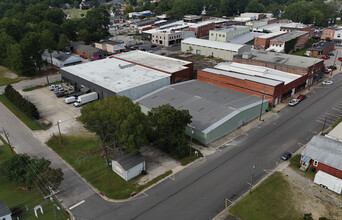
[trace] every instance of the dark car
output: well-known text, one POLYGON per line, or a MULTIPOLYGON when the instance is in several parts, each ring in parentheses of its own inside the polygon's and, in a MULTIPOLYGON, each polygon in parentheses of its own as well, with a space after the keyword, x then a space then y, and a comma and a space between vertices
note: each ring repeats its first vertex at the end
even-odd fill
POLYGON ((334 53, 330 53, 332 52, 326 54, 326 56, 327 56, 331 57, 329 56, 334 56, 334 53))
POLYGON ((300 95, 296 98, 301 101, 305 99, 306 99, 306 95, 300 94, 302 95, 300 95))
POLYGON ((66 95, 65 91, 60 91, 56 93, 56 97, 60 98, 61 97, 65 96, 66 95))
POLYGON ((281 157, 281 159, 285 161, 291 158, 291 153, 287 152, 283 153, 283 155, 281 157))

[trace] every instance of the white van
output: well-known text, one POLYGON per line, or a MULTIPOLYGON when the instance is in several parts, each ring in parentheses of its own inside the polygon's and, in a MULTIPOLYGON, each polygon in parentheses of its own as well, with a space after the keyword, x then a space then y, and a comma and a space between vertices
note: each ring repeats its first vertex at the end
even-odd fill
POLYGON ((72 96, 65 98, 65 102, 66 104, 70 104, 75 102, 77 100, 75 96, 72 96))

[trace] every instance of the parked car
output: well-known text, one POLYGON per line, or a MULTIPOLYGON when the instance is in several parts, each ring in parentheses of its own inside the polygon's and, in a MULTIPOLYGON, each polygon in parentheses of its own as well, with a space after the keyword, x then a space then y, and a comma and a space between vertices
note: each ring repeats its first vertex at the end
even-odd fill
POLYGON ((75 96, 72 96, 65 98, 65 102, 66 104, 70 104, 76 102, 77 98, 75 96))
POLYGON ((59 92, 64 92, 65 94, 65 89, 62 87, 58 87, 54 89, 54 93, 57 94, 59 92))
POLYGON ((342 62, 342 57, 339 57, 338 60, 342 62))
POLYGON ((294 106, 296 105, 301 101, 297 99, 293 99, 289 102, 289 106, 294 106))
POLYGON ((285 161, 291 158, 291 153, 287 152, 284 152, 281 157, 281 159, 285 161))
POLYGON ((60 88, 62 86, 60 85, 50 85, 49 87, 50 91, 54 91, 56 88, 60 88))
POLYGON ((322 55, 318 57, 317 58, 326 60, 330 58, 331 57, 324 55, 322 55))
POLYGON ((324 85, 329 85, 333 84, 333 81, 329 80, 327 80, 321 83, 324 85))
POLYGON ((56 97, 60 98, 61 97, 65 96, 65 91, 59 91, 56 93, 56 97))
POLYGON ((296 98, 300 101, 301 101, 305 99, 306 99, 306 95, 302 94, 301 94, 296 98))
POLYGON ((331 53, 327 53, 326 56, 330 56, 328 57, 333 56, 334 56, 334 53, 330 52, 331 53))
POLYGON ((332 69, 326 69, 325 68, 324 73, 327 74, 331 73, 332 69))

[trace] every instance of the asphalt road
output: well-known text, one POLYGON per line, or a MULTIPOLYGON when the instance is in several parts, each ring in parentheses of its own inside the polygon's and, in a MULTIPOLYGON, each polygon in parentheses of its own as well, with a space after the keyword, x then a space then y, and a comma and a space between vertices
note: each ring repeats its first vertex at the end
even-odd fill
MULTIPOLYGON (((237 138, 207 158, 205 163, 188 167, 175 175, 175 180, 168 179, 147 191, 141 198, 127 202, 109 203, 96 194, 92 193, 80 182, 79 194, 86 190, 81 197, 86 201, 71 211, 77 219, 117 219, 121 220, 130 219, 173 219, 211 219, 224 208, 224 198, 235 200, 250 188, 247 182, 251 181, 252 168, 255 164, 254 184, 266 175, 265 169, 274 169, 281 155, 284 151, 294 152, 299 149, 299 143, 306 143, 322 129, 322 119, 327 115, 335 114, 336 118, 342 116, 340 112, 334 112, 334 109, 341 109, 342 101, 340 94, 342 94, 342 74, 333 77, 334 85, 320 86, 308 94, 308 98, 294 107, 287 107, 273 117, 261 123, 257 127, 252 129, 244 135, 237 138)), ((29 131, 23 130, 22 125, 13 119, 8 119, 9 115, 3 113, 4 109, 0 109, 0 124, 10 128, 11 137, 15 142, 17 148, 24 152, 30 152, 37 155, 43 150, 42 156, 51 157, 51 153, 44 152, 44 146, 36 142, 29 131)), ((77 194, 70 189, 70 197, 67 189, 61 194, 70 199, 77 194)), ((331 124, 334 120, 327 120, 326 126, 331 124)))

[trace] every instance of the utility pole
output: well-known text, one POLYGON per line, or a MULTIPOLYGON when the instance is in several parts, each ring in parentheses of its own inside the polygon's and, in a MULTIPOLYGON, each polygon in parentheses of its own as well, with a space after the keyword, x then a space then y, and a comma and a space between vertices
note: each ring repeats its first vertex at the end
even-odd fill
POLYGON ((253 185, 254 177, 255 165, 253 165, 253 169, 251 177, 250 191, 251 194, 253 185))
POLYGON ((6 138, 8 144, 10 148, 13 155, 15 155, 15 153, 12 146, 11 147, 11 143, 10 143, 8 135, 4 128, 3 127, 3 131, 6 138))
POLYGON ((64 147, 64 144, 63 139, 61 134, 59 122, 60 124, 61 120, 58 120, 57 123, 58 129, 59 131, 60 141, 61 139, 61 143, 64 147))
POLYGON ((321 133, 323 133, 325 126, 327 118, 327 115, 326 115, 323 125, 321 133))
POLYGON ((192 148, 191 150, 192 143, 192 139, 193 129, 194 127, 189 124, 188 126, 190 127, 190 140, 189 153, 190 157, 191 156, 191 152, 192 148))
POLYGON ((259 117, 259 121, 261 121, 261 117, 263 105, 263 103, 265 96, 265 91, 263 91, 262 101, 261 104, 259 117))

